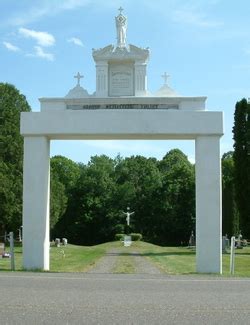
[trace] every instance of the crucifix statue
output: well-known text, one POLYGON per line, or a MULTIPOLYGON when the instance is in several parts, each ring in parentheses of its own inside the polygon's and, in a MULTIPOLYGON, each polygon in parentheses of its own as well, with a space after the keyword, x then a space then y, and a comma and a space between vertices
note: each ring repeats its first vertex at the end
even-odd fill
POLYGON ((73 77, 77 79, 77 86, 80 86, 80 79, 84 77, 83 75, 82 75, 78 72, 76 76, 73 77))
POLYGON ((162 77, 164 80, 164 85, 167 85, 167 82, 170 76, 171 75, 168 75, 165 71, 163 75, 162 76, 162 77))
POLYGON ((130 226, 130 216, 134 214, 136 212, 130 212, 130 209, 131 208, 127 207, 127 212, 123 212, 124 215, 125 213, 126 217, 127 226, 130 226))

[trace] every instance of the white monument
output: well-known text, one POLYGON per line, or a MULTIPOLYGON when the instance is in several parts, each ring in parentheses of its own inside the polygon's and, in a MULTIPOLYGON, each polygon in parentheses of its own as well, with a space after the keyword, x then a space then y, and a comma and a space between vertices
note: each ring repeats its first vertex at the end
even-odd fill
POLYGON ((55 98, 41 98, 41 112, 25 112, 21 114, 21 133, 24 137, 23 211, 23 266, 27 269, 40 269, 49 270, 49 232, 50 162, 50 140, 59 139, 153 139, 178 139, 195 140, 196 172, 196 264, 197 272, 213 273, 221 273, 222 269, 221 240, 221 176, 220 153, 220 138, 223 134, 223 117, 222 112, 204 110, 206 97, 186 97, 178 95, 167 83, 168 76, 164 74, 164 84, 155 95, 150 97, 147 88, 147 77, 146 68, 149 57, 149 50, 140 48, 133 45, 127 45, 127 20, 120 7, 120 13, 116 18, 117 46, 110 45, 99 50, 93 50, 93 57, 96 63, 96 92, 91 95, 80 85, 80 72, 75 77, 78 83, 65 97, 55 98))
POLYGON ((127 18, 122 13, 123 8, 120 8, 120 13, 116 18, 117 42, 116 46, 112 45, 109 45, 103 48, 97 50, 93 49, 93 57, 96 63, 96 97, 110 97, 133 96, 147 96, 147 75, 146 70, 149 57, 149 49, 143 49, 131 44, 128 45, 126 41, 127 37, 127 18))

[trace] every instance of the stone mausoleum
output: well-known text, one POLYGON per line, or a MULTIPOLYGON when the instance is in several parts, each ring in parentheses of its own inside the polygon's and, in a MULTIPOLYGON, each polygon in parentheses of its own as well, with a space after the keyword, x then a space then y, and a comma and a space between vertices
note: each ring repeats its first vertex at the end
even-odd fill
POLYGON ((185 97, 179 95, 167 85, 168 74, 164 74, 164 85, 153 95, 147 88, 147 65, 150 53, 148 48, 141 48, 127 43, 127 18, 122 13, 123 9, 119 8, 120 12, 115 18, 117 37, 117 45, 109 45, 100 49, 93 49, 93 56, 96 66, 96 90, 94 94, 90 94, 80 84, 80 72, 75 77, 78 83, 65 97, 55 98, 41 98, 41 112, 24 112, 21 116, 21 133, 24 138, 23 220, 23 266, 27 269, 40 269, 49 270, 49 208, 50 186, 50 141, 60 139, 125 139, 129 140, 140 139, 159 139, 163 140, 172 139, 195 140, 196 204, 196 266, 197 272, 206 273, 222 273, 221 236, 221 177, 220 154, 220 138, 223 134, 223 117, 222 112, 214 111, 207 111, 205 107, 206 97, 185 97))

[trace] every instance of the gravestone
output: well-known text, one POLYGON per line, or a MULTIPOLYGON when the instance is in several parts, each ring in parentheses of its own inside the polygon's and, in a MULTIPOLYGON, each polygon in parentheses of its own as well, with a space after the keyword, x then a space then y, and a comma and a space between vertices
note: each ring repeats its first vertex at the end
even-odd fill
POLYGON ((229 249, 230 245, 229 240, 227 236, 228 235, 226 235, 222 237, 222 251, 223 253, 227 253, 227 249, 229 249))
POLYGON ((5 244, 4 243, 0 243, 0 257, 2 257, 5 251, 5 244))
POLYGON ((55 241, 55 245, 56 247, 60 247, 60 238, 56 238, 55 241))
POLYGON ((237 241, 237 249, 243 249, 242 242, 242 235, 240 230, 238 236, 236 243, 237 241))
POLYGON ((191 247, 195 246, 195 238, 194 233, 192 230, 189 241, 189 246, 191 247))
POLYGON ((131 246, 132 242, 131 237, 132 236, 126 235, 124 237, 124 246, 126 247, 131 246))

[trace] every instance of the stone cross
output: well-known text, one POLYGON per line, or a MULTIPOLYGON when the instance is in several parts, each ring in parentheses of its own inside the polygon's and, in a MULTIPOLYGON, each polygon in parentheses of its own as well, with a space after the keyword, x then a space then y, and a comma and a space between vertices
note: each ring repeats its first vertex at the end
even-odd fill
POLYGON ((120 11, 120 13, 121 15, 123 10, 124 10, 121 6, 118 10, 120 11))
POLYGON ((78 72, 76 76, 73 77, 77 79, 77 86, 80 86, 80 79, 84 77, 83 75, 82 75, 78 72))
POLYGON ((167 85, 167 82, 170 76, 171 75, 168 75, 165 71, 163 75, 162 76, 162 77, 164 80, 164 84, 167 85))

